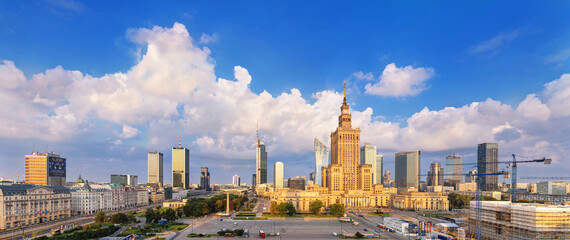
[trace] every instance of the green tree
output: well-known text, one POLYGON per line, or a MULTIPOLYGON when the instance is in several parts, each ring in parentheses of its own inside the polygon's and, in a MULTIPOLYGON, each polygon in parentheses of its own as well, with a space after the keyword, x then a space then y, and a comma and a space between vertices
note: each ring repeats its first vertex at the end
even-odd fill
POLYGON ((234 208, 235 210, 239 210, 241 206, 241 202, 242 200, 243 199, 240 198, 232 200, 233 202, 234 208))
POLYGON ((281 204, 277 205, 276 209, 278 214, 281 215, 285 215, 286 213, 286 204, 288 203, 282 202, 284 203, 279 203, 281 204))
POLYGON ((356 232, 355 235, 355 237, 361 239, 359 238, 364 238, 364 235, 359 232, 356 232))
POLYGON ((105 213, 102 211, 98 211, 96 214, 94 221, 97 223, 101 223, 105 222, 106 218, 105 213))
POLYGON ((161 216, 169 222, 174 222, 177 218, 177 216, 176 211, 175 211, 171 208, 166 208, 163 212, 161 216))
POLYGON ((148 224, 149 223, 151 223, 155 221, 157 215, 158 215, 152 208, 148 208, 147 210, 146 208, 145 214, 145 218, 146 218, 145 222, 148 224))
POLYGON ((316 201, 311 202, 309 206, 310 211, 314 214, 319 214, 320 211, 323 206, 324 205, 322 201, 318 200, 314 200, 316 201))
POLYGON ((198 206, 198 211, 199 215, 205 215, 209 213, 210 211, 208 207, 208 204, 205 202, 200 202, 198 206))
POLYGON ((290 214, 290 216, 295 214, 296 212, 296 210, 293 204, 291 203, 287 203, 286 206, 286 211, 289 216, 290 214))
POLYGON ((339 203, 336 203, 329 206, 330 212, 331 214, 336 216, 340 216, 344 215, 345 211, 344 205, 339 203))
POLYGON ((277 203, 276 201, 272 201, 270 205, 270 209, 269 207, 270 212, 272 215, 276 215, 278 212, 277 207, 277 203))
POLYGON ((129 214, 127 215, 128 221, 128 222, 132 222, 133 223, 137 221, 135 215, 133 214, 129 214))
POLYGON ((223 210, 224 208, 224 200, 223 202, 220 198, 220 200, 217 200, 215 203, 215 211, 218 212, 223 210))
POLYGON ((110 218, 111 222, 117 224, 121 224, 126 223, 128 222, 128 218, 126 214, 122 213, 117 213, 110 216, 110 218))

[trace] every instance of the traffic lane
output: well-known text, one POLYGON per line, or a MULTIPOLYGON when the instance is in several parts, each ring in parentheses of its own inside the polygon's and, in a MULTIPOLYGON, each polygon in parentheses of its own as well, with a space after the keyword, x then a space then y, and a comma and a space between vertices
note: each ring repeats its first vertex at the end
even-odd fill
POLYGON ((373 215, 364 214, 360 214, 361 215, 355 214, 349 213, 349 215, 353 215, 353 218, 358 220, 360 224, 363 224, 371 228, 368 230, 374 232, 374 229, 375 230, 379 232, 381 237, 385 237, 387 236, 391 239, 407 239, 407 238, 399 234, 387 231, 388 230, 383 230, 377 226, 377 224, 383 222, 381 218, 382 217, 376 217, 378 216, 368 218, 367 215, 372 216, 373 215), (360 218, 360 215, 364 216, 360 218))

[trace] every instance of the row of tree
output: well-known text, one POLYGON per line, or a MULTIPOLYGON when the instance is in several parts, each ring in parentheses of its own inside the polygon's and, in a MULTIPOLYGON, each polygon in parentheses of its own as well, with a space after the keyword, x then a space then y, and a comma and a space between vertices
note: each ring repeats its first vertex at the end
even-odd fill
POLYGON ((166 222, 173 222, 177 220, 181 215, 181 211, 179 212, 171 208, 159 208, 155 210, 152 208, 148 208, 145 212, 146 223, 158 223, 159 220, 164 219, 168 221, 166 222))
MULTIPOLYGON (((284 202, 279 204, 278 205, 276 201, 272 201, 270 207, 270 213, 273 215, 288 215, 290 216, 296 214, 296 209, 292 203, 288 202, 284 202)), ((336 203, 329 206, 328 210, 331 215, 337 216, 341 216, 345 214, 345 209, 343 204, 336 203)), ((309 204, 309 211, 316 215, 320 214, 323 207, 324 207, 324 203, 319 200, 315 200, 309 204)))
MULTIPOLYGON (((470 196, 466 195, 460 195, 456 193, 452 193, 448 194, 448 199, 450 204, 450 208, 453 209, 461 209, 469 205, 469 202, 472 201, 476 200, 475 197, 470 196)), ((492 197, 484 196, 482 196, 482 200, 487 201, 496 201, 496 199, 492 197)))
POLYGON ((129 214, 119 213, 112 214, 107 217, 103 211, 98 211, 95 216, 94 222, 99 223, 110 222, 116 224, 123 224, 136 222, 136 218, 133 214, 129 214))
MULTIPOLYGON (((182 212, 184 216, 188 217, 192 216, 197 217, 209 214, 210 213, 224 211, 226 208, 227 201, 226 200, 226 194, 220 194, 214 196, 210 198, 192 198, 188 199, 186 203, 182 208, 182 212)), ((230 211, 240 209, 248 199, 246 196, 242 197, 237 195, 229 194, 230 201, 229 202, 229 207, 230 211)))

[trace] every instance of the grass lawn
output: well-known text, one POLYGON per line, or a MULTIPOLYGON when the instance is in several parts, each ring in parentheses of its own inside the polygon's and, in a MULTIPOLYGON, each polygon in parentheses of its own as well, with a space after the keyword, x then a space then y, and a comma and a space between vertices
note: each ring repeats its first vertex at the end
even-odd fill
POLYGON ((180 231, 186 228, 187 226, 188 228, 188 224, 178 223, 171 223, 167 224, 167 229, 171 231, 180 231))
POLYGON ((194 233, 190 233, 190 234, 186 236, 189 238, 209 238, 215 236, 217 236, 217 234, 205 234, 205 235, 194 233))

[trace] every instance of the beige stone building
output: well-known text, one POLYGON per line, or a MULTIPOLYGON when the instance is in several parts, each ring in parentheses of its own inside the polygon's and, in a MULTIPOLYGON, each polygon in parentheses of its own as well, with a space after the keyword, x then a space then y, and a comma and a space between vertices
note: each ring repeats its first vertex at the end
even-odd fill
POLYGON ((448 210, 449 208, 449 202, 447 196, 441 193, 433 192, 409 192, 405 191, 393 196, 392 205, 394 208, 416 210, 435 210, 433 211, 448 210))
POLYGON ((60 186, 40 186, 29 184, 2 184, 0 187, 0 230, 9 229, 24 226, 47 222, 69 218, 71 214, 71 195, 67 188, 60 186))

